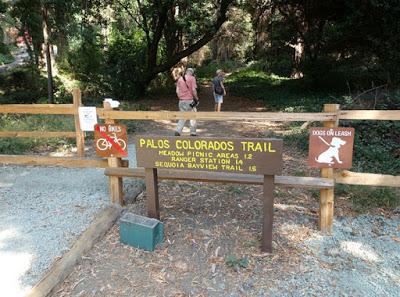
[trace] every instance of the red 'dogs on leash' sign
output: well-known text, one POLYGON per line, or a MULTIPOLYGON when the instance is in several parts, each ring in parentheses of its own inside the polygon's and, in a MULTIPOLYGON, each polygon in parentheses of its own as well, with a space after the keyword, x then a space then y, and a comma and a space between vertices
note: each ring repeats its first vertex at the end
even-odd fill
POLYGON ((282 140, 277 139, 257 138, 230 138, 188 137, 136 136, 136 142, 137 162, 139 166, 147 168, 172 169, 235 173, 240 173, 270 175, 280 174, 282 171, 282 150, 283 144, 282 140))
POLYGON ((352 166, 352 161, 354 137, 354 128, 340 128, 342 127, 329 128, 315 127, 310 129, 309 144, 309 166, 319 168, 336 168, 347 169, 352 166))
POLYGON ((128 143, 127 139, 126 126, 117 124, 97 124, 94 128, 95 133, 94 134, 95 138, 96 152, 97 156, 104 157, 127 157, 127 143, 128 143))

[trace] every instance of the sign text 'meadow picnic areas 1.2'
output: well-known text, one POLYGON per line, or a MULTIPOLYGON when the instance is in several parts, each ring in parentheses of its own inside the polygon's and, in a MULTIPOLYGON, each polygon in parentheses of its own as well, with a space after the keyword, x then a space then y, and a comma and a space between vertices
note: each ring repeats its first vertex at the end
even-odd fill
POLYGON ((174 137, 152 136, 136 136, 136 142, 137 160, 138 166, 149 168, 178 169, 183 170, 213 171, 233 173, 244 173, 268 175, 280 174, 282 170, 282 148, 283 144, 282 140, 277 139, 255 138, 216 138, 174 137))

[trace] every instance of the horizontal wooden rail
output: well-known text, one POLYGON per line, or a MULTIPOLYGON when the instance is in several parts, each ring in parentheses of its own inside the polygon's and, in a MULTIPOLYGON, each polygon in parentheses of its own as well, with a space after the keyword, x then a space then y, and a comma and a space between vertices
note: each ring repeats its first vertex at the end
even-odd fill
MULTIPOLYGON (((168 111, 129 111, 107 110, 98 107, 97 112, 100 118, 105 119, 159 120, 197 119, 198 120, 258 120, 281 121, 285 122, 294 121, 333 121, 338 117, 343 120, 400 120, 400 110, 341 110, 338 114, 334 113, 298 113, 276 112, 223 112, 219 113, 211 112, 200 112, 194 113, 190 112, 168 111)), ((56 114, 73 115, 77 112, 73 109, 73 104, 6 104, 0 106, 0 113, 6 114, 10 113, 15 114, 56 114)))
POLYGON ((107 168, 108 164, 107 160, 103 159, 90 159, 86 158, 64 157, 56 157, 38 156, 16 155, 0 155, 0 163, 11 164, 24 165, 47 166, 57 166, 75 168, 107 168))
MULTIPOLYGON (((177 180, 184 180, 208 182, 215 182, 249 184, 254 184, 263 185, 263 177, 259 175, 223 173, 217 172, 184 171, 176 170, 170 170, 160 169, 158 172, 158 178, 162 179, 177 180)), ((294 187, 315 188, 332 188, 334 184, 332 179, 323 178, 305 177, 279 176, 275 176, 275 182, 277 185, 294 187)), ((143 168, 107 168, 105 171, 105 175, 110 176, 140 178, 144 178, 145 173, 143 168)))
POLYGON ((348 171, 340 171, 335 174, 335 181, 338 183, 343 184, 360 185, 377 186, 400 187, 400 176, 386 175, 378 174, 364 173, 360 173, 348 171))
POLYGON ((329 121, 336 120, 336 113, 292 113, 270 112, 218 112, 220 113, 212 112, 195 112, 197 113, 190 112, 168 111, 128 111, 106 110, 99 108, 97 110, 98 116, 102 119, 148 120, 174 120, 185 119, 208 120, 220 121, 235 120, 249 121, 256 120, 281 121, 285 122, 294 121, 329 121))
POLYGON ((19 108, 20 107, 40 107, 47 108, 62 107, 71 108, 75 105, 71 104, 1 104, 0 106, 15 107, 19 108))
POLYGON ((76 112, 72 104, 8 104, 4 105, 0 105, 0 114, 46 114, 51 115, 49 114, 68 115, 74 115, 76 112))
POLYGON ((75 138, 76 136, 76 132, 53 132, 33 131, 28 131, 30 132, 24 131, 0 131, 0 137, 22 137, 43 138, 54 138, 58 137, 75 138))
POLYGON ((341 110, 338 115, 340 120, 396 120, 400 120, 400 110, 341 110))

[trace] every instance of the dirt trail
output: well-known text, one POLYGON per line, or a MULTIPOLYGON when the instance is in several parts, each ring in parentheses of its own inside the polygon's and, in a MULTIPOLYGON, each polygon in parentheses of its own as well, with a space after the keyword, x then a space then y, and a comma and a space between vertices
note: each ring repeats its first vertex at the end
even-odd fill
MULTIPOLYGON (((278 123, 267 122, 263 121, 198 121, 198 132, 199 136, 214 136, 237 137, 241 136, 246 137, 258 137, 267 135, 272 131, 278 131, 282 130, 282 125, 278 123)), ((228 94, 224 99, 222 106, 222 111, 250 111, 254 112, 261 111, 265 111, 264 103, 261 101, 256 101, 241 97, 233 96, 228 94)), ((176 127, 176 122, 166 121, 147 121, 141 123, 139 132, 144 133, 153 133, 169 135, 173 135, 173 132, 176 127)), ((167 96, 160 99, 148 98, 138 101, 139 104, 151 106, 151 110, 157 111, 160 110, 178 110, 178 99, 174 96, 167 96)), ((197 111, 214 111, 214 100, 211 88, 202 84, 199 95, 200 103, 197 111)), ((189 129, 185 127, 184 133, 189 134, 189 129)))

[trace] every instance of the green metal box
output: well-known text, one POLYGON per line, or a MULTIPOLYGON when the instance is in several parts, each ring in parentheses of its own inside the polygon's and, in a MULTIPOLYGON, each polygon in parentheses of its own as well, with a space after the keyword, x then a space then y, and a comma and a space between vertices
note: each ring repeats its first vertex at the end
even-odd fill
POLYGON ((150 218, 145 217, 131 213, 125 213, 120 220, 120 239, 121 243, 127 244, 131 246, 149 251, 154 251, 156 245, 163 242, 163 223, 156 219, 150 218))

